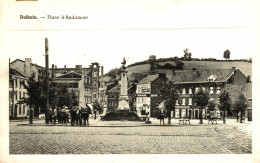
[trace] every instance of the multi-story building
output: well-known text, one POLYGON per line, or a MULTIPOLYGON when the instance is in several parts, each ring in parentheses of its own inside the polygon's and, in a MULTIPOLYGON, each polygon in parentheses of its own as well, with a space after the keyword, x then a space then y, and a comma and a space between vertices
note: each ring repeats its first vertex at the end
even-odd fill
POLYGON ((121 89, 119 84, 118 84, 107 91, 108 105, 107 104, 108 111, 116 111, 118 107, 118 103, 119 105, 118 101, 120 94, 120 89, 121 89))
POLYGON ((24 87, 24 84, 28 84, 27 83, 28 78, 16 70, 12 68, 10 68, 9 71, 9 115, 10 119, 22 118, 26 118, 28 115, 29 111, 29 107, 25 104, 20 103, 23 97, 27 97, 27 91, 24 87))
POLYGON ((75 93, 78 97, 79 102, 79 106, 86 106, 86 104, 92 104, 94 101, 99 99, 99 84, 100 86, 99 79, 99 72, 100 66, 97 62, 90 64, 89 68, 82 68, 82 65, 78 65, 77 64, 75 68, 67 68, 65 65, 64 68, 58 68, 55 66, 53 64, 51 69, 49 69, 49 74, 52 82, 55 83, 65 83, 69 85, 69 89, 70 91, 74 91, 75 93))
POLYGON ((44 67, 40 66, 36 64, 32 63, 32 59, 30 58, 25 58, 25 61, 18 59, 17 59, 10 63, 10 68, 12 68, 14 69, 26 77, 29 78, 34 74, 35 75, 35 79, 37 82, 39 78, 43 76, 44 76, 44 67))
MULTIPOLYGON (((9 105, 14 108, 10 110, 14 111, 12 112, 12 117, 24 118, 24 117, 28 116, 29 112, 27 112, 29 108, 26 104, 17 104, 21 99, 21 98, 26 96, 27 91, 23 86, 20 81, 26 81, 33 75, 35 75, 35 80, 38 81, 38 80, 43 78, 44 74, 44 67, 38 65, 33 63, 31 58, 25 58, 25 60, 16 59, 9 64, 10 66, 10 70, 9 75, 10 73, 10 78, 9 89, 13 89, 11 88, 14 84, 14 96, 16 100, 14 100, 14 105, 9 105), (16 109, 17 111, 16 113, 15 111, 16 109)), ((38 116, 40 112, 40 110, 35 108, 34 112, 34 116, 38 116)))
MULTIPOLYGON (((194 70, 178 71, 174 72, 174 75, 167 76, 163 73, 154 75, 149 75, 141 80, 137 85, 136 94, 136 102, 137 112, 141 112, 143 107, 148 105, 150 109, 150 117, 156 117, 158 112, 158 107, 162 102, 162 97, 159 96, 159 91, 162 85, 169 80, 173 82, 180 90, 179 94, 179 98, 176 102, 175 109, 171 112, 172 117, 176 117, 177 118, 190 116, 192 118, 199 118, 199 107, 195 105, 194 99, 194 95, 200 88, 205 91, 208 91, 210 96, 210 100, 215 100, 217 103, 219 100, 219 95, 221 91, 227 90, 228 85, 243 85, 248 82, 248 79, 239 69, 234 68, 230 69, 220 69, 222 70, 214 69, 194 70)), ((203 111, 203 115, 207 114, 206 113, 205 108, 203 111)))
MULTIPOLYGON (((169 79, 182 90, 179 95, 179 100, 176 101, 175 109, 173 112, 173 117, 179 118, 180 117, 185 117, 189 116, 192 118, 199 118, 199 108, 194 102, 194 96, 197 91, 201 88, 203 90, 208 91, 210 96, 210 100, 214 100, 219 103, 219 94, 223 91, 227 89, 227 85, 239 85, 247 83, 247 77, 238 69, 234 68, 232 69, 223 69, 219 70, 215 69, 202 70, 182 71, 177 72, 169 79)), ((206 113, 205 108, 203 111, 203 115, 207 114, 206 113)))
POLYGON ((151 117, 155 117, 159 111, 157 108, 159 103, 162 99, 159 92, 162 85, 166 83, 169 79, 164 73, 160 73, 160 74, 153 75, 149 75, 144 78, 137 83, 136 90, 136 106, 137 114, 143 116, 145 115, 141 115, 143 107, 145 106, 148 107, 150 109, 149 113, 151 117))

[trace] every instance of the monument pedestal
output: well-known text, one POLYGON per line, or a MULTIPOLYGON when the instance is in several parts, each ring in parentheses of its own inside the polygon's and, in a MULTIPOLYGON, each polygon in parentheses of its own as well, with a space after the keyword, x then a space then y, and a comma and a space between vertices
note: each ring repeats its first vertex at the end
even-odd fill
POLYGON ((125 65, 125 60, 121 63, 123 64, 121 68, 121 83, 120 81, 121 86, 120 95, 118 101, 118 107, 116 111, 115 112, 111 112, 104 116, 101 120, 110 121, 121 121, 125 120, 132 121, 141 121, 141 120, 137 115, 136 113, 132 112, 130 112, 129 102, 127 82, 127 73, 125 65))

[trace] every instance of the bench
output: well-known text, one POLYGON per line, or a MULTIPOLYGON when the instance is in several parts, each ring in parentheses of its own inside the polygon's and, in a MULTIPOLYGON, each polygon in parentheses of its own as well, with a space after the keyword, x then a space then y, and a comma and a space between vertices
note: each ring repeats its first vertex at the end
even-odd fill
POLYGON ((190 125, 190 117, 184 117, 181 119, 179 119, 179 126, 182 121, 183 123, 183 125, 187 123, 188 121, 190 125), (184 122, 185 122, 185 123, 184 124, 184 122))
POLYGON ((210 121, 211 123, 212 121, 212 125, 215 121, 217 125, 217 120, 221 118, 212 117, 208 119, 208 125, 210 121))

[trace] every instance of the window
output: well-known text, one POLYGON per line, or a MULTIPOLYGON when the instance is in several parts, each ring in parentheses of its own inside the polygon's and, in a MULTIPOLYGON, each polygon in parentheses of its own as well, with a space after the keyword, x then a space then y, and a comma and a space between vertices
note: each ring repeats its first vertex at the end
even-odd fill
POLYGON ((19 99, 23 98, 21 96, 21 92, 19 92, 19 99))
POLYGON ((25 99, 25 92, 23 92, 23 96, 25 99))
POLYGON ((217 91, 216 94, 220 94, 220 87, 217 87, 217 91))
POLYGON ((88 75, 87 80, 87 84, 91 84, 91 79, 88 75))
POLYGON ((185 98, 183 98, 182 101, 182 105, 185 105, 185 98))
POLYGON ((86 87, 85 86, 85 91, 86 93, 90 93, 90 88, 86 87))
POLYGON ((15 93, 15 100, 19 99, 17 97, 17 90, 15 93))
POLYGON ((192 88, 189 88, 189 94, 192 94, 192 88))
POLYGON ((20 80, 20 88, 23 89, 23 85, 22 82, 24 81, 20 80))
POLYGON ((186 92, 185 88, 183 88, 182 93, 182 94, 186 94, 186 92))
POLYGON ((93 75, 93 77, 97 77, 97 72, 94 72, 93 75))
POLYGON ((18 105, 19 115, 21 115, 21 111, 22 111, 21 105, 18 105))
POLYGON ((210 87, 210 94, 214 94, 214 87, 210 87))
POLYGON ((96 93, 94 93, 93 96, 94 100, 96 97, 96 93))
POLYGON ((179 104, 178 102, 180 101, 176 100, 176 105, 180 105, 179 104))
POLYGON ((14 82, 15 88, 17 88, 17 79, 15 79, 14 82))
POLYGON ((189 105, 192 105, 192 98, 189 98, 189 105))
POLYGON ((195 89, 195 93, 197 93, 199 89, 197 86, 195 89))

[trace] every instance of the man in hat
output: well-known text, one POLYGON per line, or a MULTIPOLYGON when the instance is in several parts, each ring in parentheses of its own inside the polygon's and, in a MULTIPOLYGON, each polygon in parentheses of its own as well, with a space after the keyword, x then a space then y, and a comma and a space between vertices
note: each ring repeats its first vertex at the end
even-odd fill
POLYGON ((87 107, 82 107, 81 112, 84 123, 84 126, 86 126, 86 122, 87 122, 87 126, 89 126, 89 119, 90 109, 87 105, 87 107))

